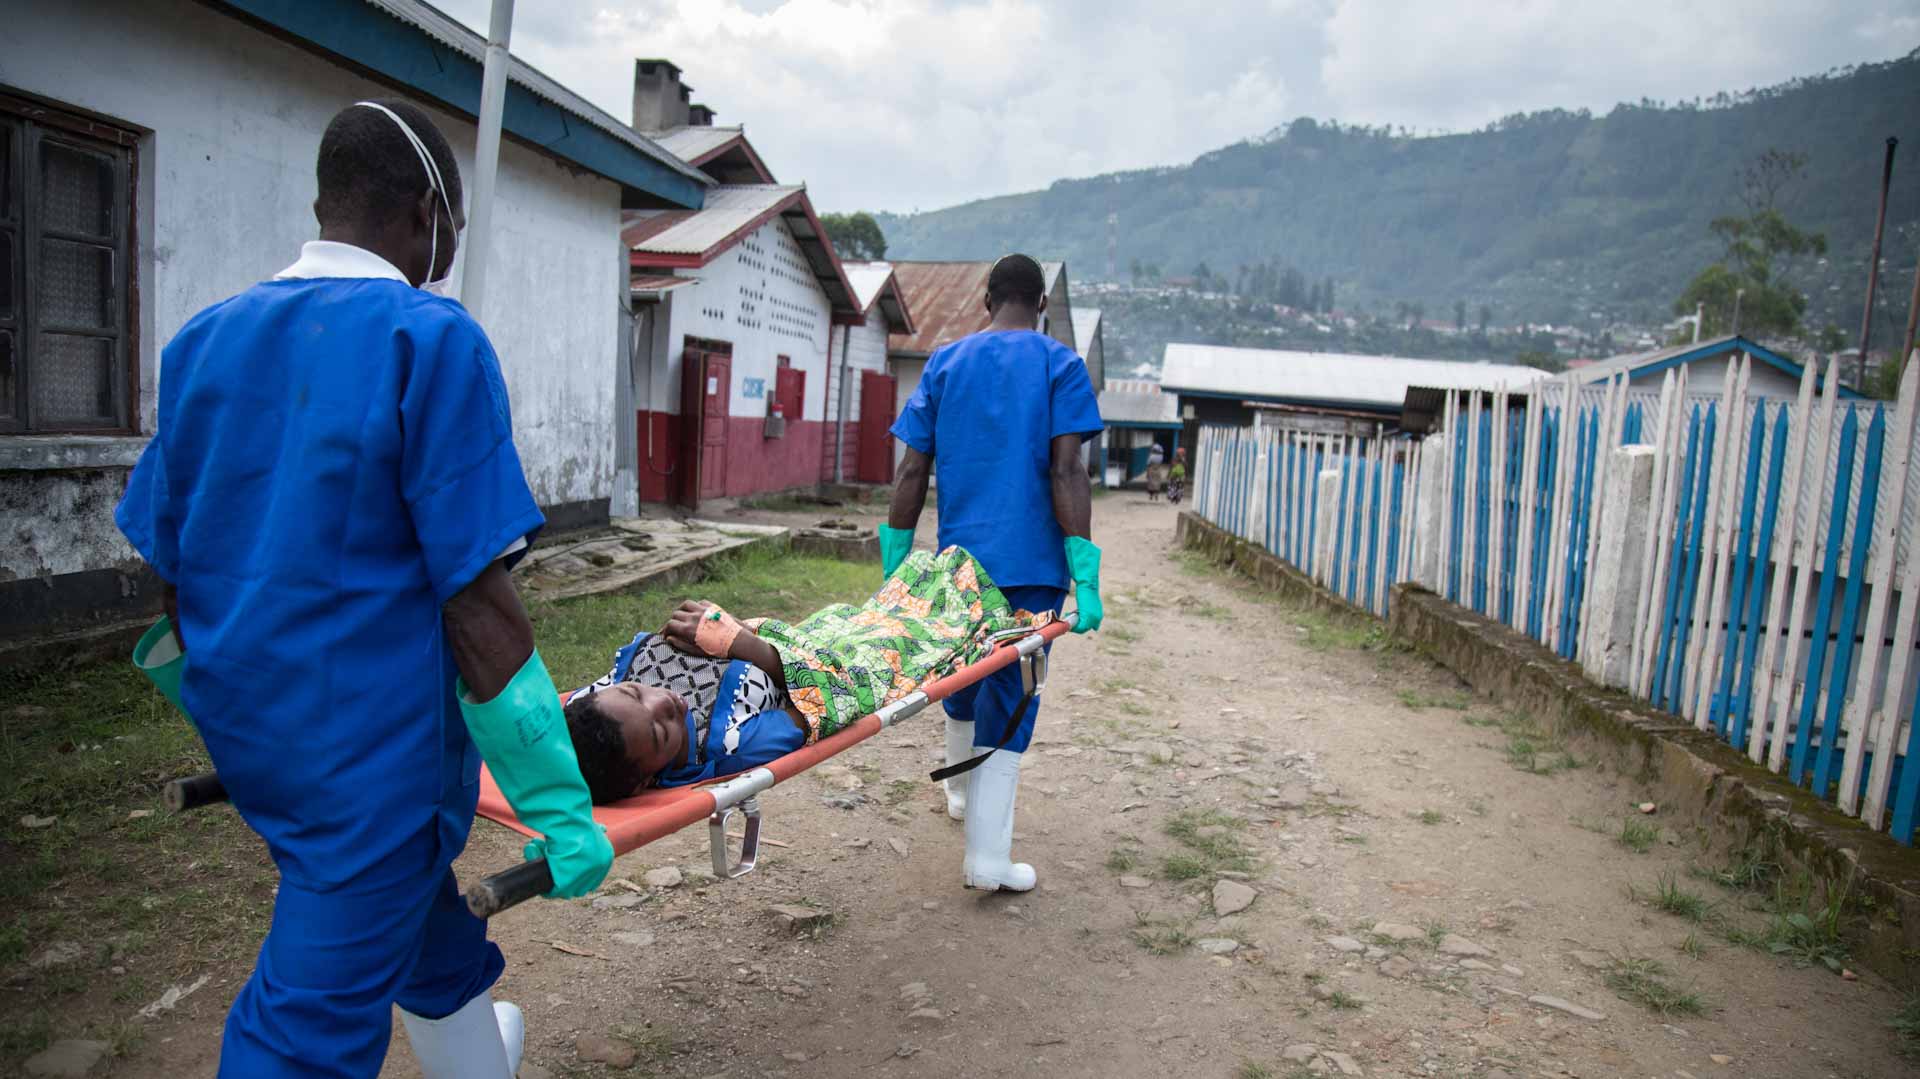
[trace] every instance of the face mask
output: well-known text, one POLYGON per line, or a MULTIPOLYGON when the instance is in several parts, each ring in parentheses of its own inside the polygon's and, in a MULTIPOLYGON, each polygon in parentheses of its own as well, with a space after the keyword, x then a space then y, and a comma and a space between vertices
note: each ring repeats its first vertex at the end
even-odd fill
MULTIPOLYGON (((437 194, 451 226, 455 220, 438 167, 421 140, 408 124, 390 109, 376 102, 362 101, 355 105, 375 109, 389 117, 400 129, 416 152, 426 173, 431 190, 437 194)), ((422 290, 438 296, 449 296, 452 265, 451 259, 446 275, 436 279, 430 279, 420 286, 422 290)), ((428 274, 432 273, 437 262, 438 215, 433 218, 428 274)))

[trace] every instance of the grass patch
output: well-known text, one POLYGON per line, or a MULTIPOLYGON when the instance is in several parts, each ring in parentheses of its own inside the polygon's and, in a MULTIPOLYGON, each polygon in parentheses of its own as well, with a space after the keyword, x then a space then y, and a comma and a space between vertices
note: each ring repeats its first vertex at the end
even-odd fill
POLYGON ((1445 823, 1447 818, 1440 811, 1432 809, 1424 809, 1414 816, 1422 825, 1435 826, 1445 823))
POLYGON ((1673 873, 1662 874, 1651 903, 1657 910, 1698 923, 1704 920, 1710 911, 1710 905, 1704 897, 1683 888, 1673 873))
MULTIPOLYGON (((1171 816, 1162 826, 1163 832, 1187 849, 1193 863, 1203 867, 1202 876, 1223 871, 1249 872, 1255 867, 1252 852, 1240 837, 1246 826, 1245 820, 1212 809, 1202 810, 1184 810, 1171 816)), ((1176 855, 1166 861, 1171 863, 1182 856, 1176 855)), ((1163 871, 1174 867, 1163 865, 1163 871)))
POLYGON ((625 1026, 615 1030, 615 1036, 635 1050, 637 1064, 661 1062, 678 1052, 680 1040, 675 1033, 661 1028, 648 1026, 643 1027, 625 1026))
POLYGON ((1136 923, 1131 932, 1132 939, 1138 946, 1154 955, 1167 955, 1178 954, 1191 946, 1195 939, 1189 931, 1187 923, 1136 913, 1136 923))
POLYGON ((1134 643, 1142 639, 1140 634, 1123 626, 1108 626, 1103 624, 1099 632, 1108 640, 1126 644, 1134 643))
POLYGON ((1662 1016, 1684 1015, 1691 1016, 1704 1014, 1706 1007, 1704 1000, 1698 993, 1673 987, 1665 981, 1666 969, 1656 962, 1648 959, 1630 959, 1618 963, 1606 976, 1606 985, 1623 999, 1637 1003, 1662 1016))
POLYGON ((1341 990, 1334 990, 1326 999, 1328 1004, 1332 1007, 1339 1010, 1359 1010, 1362 1006, 1362 1002, 1355 997, 1341 990))
POLYGON ((1234 1079, 1279 1079, 1279 1075, 1270 1067, 1264 1064, 1246 1059, 1233 1071, 1234 1079))
POLYGON ((1641 854, 1647 853, 1659 839, 1659 828, 1645 821, 1632 818, 1627 818, 1622 821, 1617 840, 1622 846, 1641 854))
POLYGON ((1312 608, 1299 608, 1292 611, 1291 616, 1305 646, 1316 651, 1351 651, 1384 652, 1394 647, 1384 622, 1341 615, 1334 615, 1312 608))
POLYGON ((1122 713, 1134 716, 1151 716, 1155 713, 1150 707, 1134 699, 1121 699, 1117 706, 1122 713))
POLYGON ((1433 709, 1464 711, 1470 707, 1470 698, 1462 693, 1429 694, 1413 690, 1401 690, 1396 695, 1399 702, 1408 709, 1418 711, 1433 709))
POLYGON ((1177 605, 1182 611, 1207 620, 1226 622, 1232 621, 1234 616, 1228 608, 1190 596, 1181 598, 1177 605))
POLYGON ((1109 853, 1104 865, 1111 871, 1118 873, 1127 873, 1141 866, 1142 853, 1136 849, 1124 848, 1116 848, 1109 853))
POLYGON ((912 798, 919 786, 919 781, 904 779, 896 779, 889 782, 882 796, 882 801, 889 806, 897 806, 903 804, 912 798))
POLYGON ((1469 726, 1491 727, 1499 730, 1507 739, 1501 749, 1510 766, 1530 774, 1546 776, 1581 767, 1582 763, 1570 753, 1559 737, 1524 713, 1510 712, 1496 719, 1479 719, 1470 716, 1463 719, 1469 726))
POLYGON ((531 600, 528 607, 542 655, 560 686, 581 686, 605 674, 614 651, 630 640, 636 631, 660 629, 677 605, 688 597, 711 600, 742 618, 765 615, 792 622, 833 602, 860 602, 872 594, 878 582, 872 564, 749 548, 717 559, 704 580, 633 592, 562 600, 531 600))
POLYGON ((1908 997, 1902 1007, 1888 1023, 1895 1035, 1895 1053, 1910 1060, 1920 1059, 1920 993, 1908 997))
POLYGON ((1692 959, 1698 961, 1703 960, 1705 955, 1704 943, 1697 932, 1690 932, 1674 947, 1678 951, 1692 959))

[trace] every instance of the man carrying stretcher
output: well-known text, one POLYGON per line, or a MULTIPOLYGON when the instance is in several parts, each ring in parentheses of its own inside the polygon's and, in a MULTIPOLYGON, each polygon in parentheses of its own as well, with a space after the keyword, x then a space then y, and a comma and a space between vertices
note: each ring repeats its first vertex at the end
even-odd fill
POLYGON ((547 837, 529 848, 547 858, 558 898, 585 894, 606 876, 614 851, 595 823, 557 698, 507 570, 543 524, 513 443, 506 390, 488 337, 460 303, 442 297, 463 223, 460 178, 448 143, 422 110, 399 100, 353 104, 332 119, 319 145, 315 210, 321 236, 274 278, 195 315, 163 351, 157 430, 132 475, 116 523, 163 581, 166 612, 134 658, 197 726, 234 806, 265 841, 281 876, 270 931, 226 1022, 219 1073, 222 1077, 373 1077, 382 1070, 396 1005, 427 1079, 509 1079, 518 1069, 524 1029, 519 1009, 489 1000, 504 959, 460 897, 451 868, 473 822, 482 757, 519 815, 547 837))

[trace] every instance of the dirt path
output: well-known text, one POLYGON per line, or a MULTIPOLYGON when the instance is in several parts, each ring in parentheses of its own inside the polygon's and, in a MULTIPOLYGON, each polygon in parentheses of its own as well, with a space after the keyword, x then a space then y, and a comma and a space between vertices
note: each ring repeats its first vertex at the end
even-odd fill
MULTIPOLYGON (((1109 611, 1107 632, 1060 645, 1020 796, 1016 855, 1036 865, 1042 886, 1032 894, 983 897, 959 888, 961 833, 924 777, 941 743, 937 715, 914 719, 853 756, 764 796, 772 847, 755 874, 737 883, 708 882, 704 828, 622 858, 614 873, 639 883, 650 868, 679 867, 682 885, 515 910, 495 925, 509 968, 497 992, 528 1010, 530 1075, 752 1076, 1276 1076, 1325 1073, 1379 1076, 1878 1076, 1900 1072, 1885 1025, 1900 999, 1868 975, 1854 982, 1742 947, 1647 902, 1664 873, 1735 922, 1754 919, 1740 895, 1686 875, 1699 853, 1694 838, 1656 834, 1643 854, 1619 840, 1623 819, 1643 823, 1635 785, 1591 765, 1564 771, 1554 747, 1497 726, 1485 701, 1465 710, 1457 682, 1413 657, 1356 648, 1355 634, 1306 619, 1174 557, 1171 509, 1119 493, 1096 503, 1109 611), (1660 1016, 1607 987, 1621 960, 1657 961, 1660 985, 1699 997, 1704 1013, 1660 1016), (818 935, 794 937, 768 913, 775 904, 813 904, 834 918, 818 935), (581 1036, 611 1036, 638 1056, 629 1069, 580 1061, 581 1036), (1587 1019, 1528 999, 1549 996, 1604 1017, 1587 1019), (1217 917, 1215 891, 1224 904, 1255 893, 1243 912, 1217 917)), ((510 862, 518 845, 483 825, 461 867, 468 874, 510 862)), ((217 1008, 178 1035, 204 1050, 218 1034, 217 1008)), ((388 1075, 416 1074, 399 1036, 388 1075)))

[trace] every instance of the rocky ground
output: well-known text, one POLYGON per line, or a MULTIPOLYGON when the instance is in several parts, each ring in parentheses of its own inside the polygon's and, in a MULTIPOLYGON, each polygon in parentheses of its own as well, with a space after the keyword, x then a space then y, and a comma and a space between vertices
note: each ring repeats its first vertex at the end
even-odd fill
MULTIPOLYGON (((1769 880, 1763 858, 1727 863, 1624 778, 1489 702, 1470 698, 1448 674, 1387 646, 1375 630, 1286 608, 1172 550, 1173 510, 1133 493, 1098 500, 1095 531, 1106 552, 1107 629, 1059 645, 1019 799, 1016 854, 1039 870, 1038 891, 985 897, 960 888, 961 835, 926 776, 942 744, 938 716, 924 715, 763 798, 769 846, 751 877, 714 882, 702 828, 622 857, 602 894, 580 902, 531 904, 495 922, 509 965, 496 993, 528 1011, 528 1076, 1159 1076, 1883 1076, 1905 1069, 1888 1026, 1903 998, 1871 975, 1853 975, 1838 944, 1766 909, 1792 882, 1769 880)), ((116 1074, 201 1074, 210 1067, 231 982, 187 1000, 116 1074)), ((473 874, 511 863, 519 846, 504 830, 481 824, 460 868, 473 874)), ((398 1033, 389 1075, 418 1074, 398 1033)))

